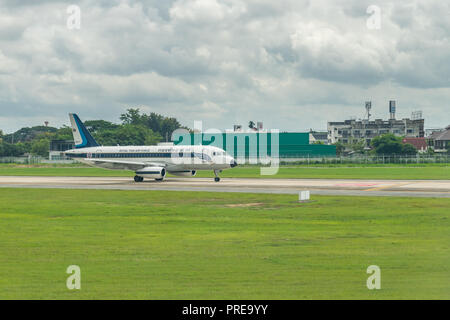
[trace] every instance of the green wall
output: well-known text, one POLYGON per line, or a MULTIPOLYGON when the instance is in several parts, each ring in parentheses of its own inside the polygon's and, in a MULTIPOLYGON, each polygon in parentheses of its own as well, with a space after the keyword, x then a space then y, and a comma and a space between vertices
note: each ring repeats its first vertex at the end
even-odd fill
POLYGON ((174 145, 212 145, 222 148, 234 157, 259 157, 264 155, 264 150, 267 150, 267 155, 276 156, 276 150, 275 146, 279 146, 279 158, 312 157, 336 157, 336 147, 327 145, 309 145, 309 133, 279 133, 277 141, 277 136, 270 133, 232 133, 224 133, 210 134, 206 133, 200 134, 174 134, 174 145))

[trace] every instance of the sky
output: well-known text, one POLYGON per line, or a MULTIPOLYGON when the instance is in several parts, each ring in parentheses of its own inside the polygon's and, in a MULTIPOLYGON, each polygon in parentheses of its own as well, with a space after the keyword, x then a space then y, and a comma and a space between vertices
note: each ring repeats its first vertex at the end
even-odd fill
POLYGON ((73 1, 39 0, 0 0, 0 129, 7 134, 25 126, 42 125, 46 120, 53 126, 69 125, 68 112, 77 113, 82 120, 101 119, 117 122, 126 109, 139 107, 144 113, 154 112, 177 118, 184 126, 193 127, 195 121, 203 121, 203 128, 227 129, 236 124, 247 125, 250 120, 263 122, 265 128, 285 131, 326 130, 328 121, 342 121, 349 118, 363 118, 365 101, 372 101, 372 118, 388 118, 388 100, 397 100, 397 118, 410 117, 412 111, 423 110, 426 128, 438 128, 450 125, 450 2, 439 0, 380 1, 374 0, 284 0, 150 0, 146 1, 92 0, 73 1))

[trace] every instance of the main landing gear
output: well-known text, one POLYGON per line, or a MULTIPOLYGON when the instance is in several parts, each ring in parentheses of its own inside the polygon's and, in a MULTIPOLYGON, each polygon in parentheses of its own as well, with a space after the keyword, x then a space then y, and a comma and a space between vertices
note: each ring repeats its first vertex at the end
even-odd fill
POLYGON ((134 178, 134 181, 137 182, 141 182, 145 179, 144 178, 136 175, 134 178))
POLYGON ((220 177, 217 175, 223 170, 214 170, 215 177, 214 180, 215 182, 219 182, 220 181, 220 177))

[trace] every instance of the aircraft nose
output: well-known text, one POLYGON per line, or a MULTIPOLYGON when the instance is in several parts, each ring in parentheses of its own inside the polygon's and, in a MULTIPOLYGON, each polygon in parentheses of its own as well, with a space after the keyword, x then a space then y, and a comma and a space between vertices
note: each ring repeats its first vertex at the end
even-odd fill
POLYGON ((236 167, 238 165, 236 161, 234 160, 232 160, 230 164, 231 168, 236 167))

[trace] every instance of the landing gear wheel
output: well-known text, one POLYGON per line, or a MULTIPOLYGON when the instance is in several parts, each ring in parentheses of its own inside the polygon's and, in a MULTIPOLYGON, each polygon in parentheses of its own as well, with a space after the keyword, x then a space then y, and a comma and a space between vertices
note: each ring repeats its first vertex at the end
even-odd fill
POLYGON ((161 179, 156 179, 154 180, 160 182, 163 181, 164 178, 159 178, 161 179))
POLYGON ((221 170, 214 170, 215 177, 214 180, 215 182, 219 182, 220 181, 220 177, 218 175, 220 171, 221 173, 221 170))
POLYGON ((137 182, 141 182, 145 179, 144 178, 136 175, 134 178, 134 181, 137 182))

